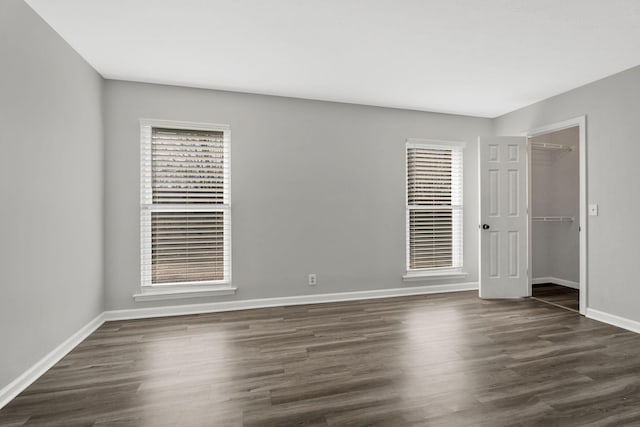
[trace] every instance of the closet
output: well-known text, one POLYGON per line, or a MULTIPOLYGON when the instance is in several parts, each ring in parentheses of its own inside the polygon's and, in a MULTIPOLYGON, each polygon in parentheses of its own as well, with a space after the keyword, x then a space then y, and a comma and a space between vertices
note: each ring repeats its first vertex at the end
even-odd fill
POLYGON ((579 127, 573 127, 530 138, 531 158, 530 182, 531 186, 530 219, 532 275, 532 297, 576 311, 579 307, 580 238, 579 221, 580 186, 579 169, 579 127))

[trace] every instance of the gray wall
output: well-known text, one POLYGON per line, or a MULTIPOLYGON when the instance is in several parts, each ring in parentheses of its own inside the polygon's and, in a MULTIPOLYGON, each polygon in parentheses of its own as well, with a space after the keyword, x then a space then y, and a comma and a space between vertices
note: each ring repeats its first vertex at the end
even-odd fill
POLYGON ((533 278, 551 277, 573 282, 579 282, 579 128, 574 127, 533 138, 533 141, 564 145, 572 148, 572 151, 533 150, 531 175, 532 183, 532 216, 573 216, 576 220, 572 222, 532 222, 533 278))
POLYGON ((634 320, 640 321, 638 306, 640 299, 640 286, 637 279, 637 267, 640 254, 640 227, 635 226, 640 208, 638 164, 640 157, 640 143, 638 135, 638 119, 640 115, 640 66, 494 119, 494 129, 497 135, 519 134, 523 131, 582 115, 587 115, 587 195, 589 203, 598 203, 600 208, 599 217, 588 217, 588 307, 634 320))
POLYGON ((45 23, 22 0, 1 0, 0 6, 0 184, 0 313, 0 389, 6 385, 103 311, 102 249, 103 245, 103 139, 101 109, 102 78, 89 66, 45 23))
POLYGON ((491 121, 486 119, 246 94, 106 80, 105 102, 106 134, 105 159, 105 270, 107 310, 174 304, 382 289, 430 283, 404 284, 401 278, 405 270, 404 145, 407 137, 465 140, 465 227, 464 260, 469 282, 477 281, 477 176, 476 136, 491 133, 491 121), (235 297, 147 303, 135 303, 131 296, 139 290, 139 118, 148 118, 230 124, 232 131, 232 208, 233 282, 239 289, 235 297), (318 286, 310 287, 306 284, 308 272, 318 274, 318 286))

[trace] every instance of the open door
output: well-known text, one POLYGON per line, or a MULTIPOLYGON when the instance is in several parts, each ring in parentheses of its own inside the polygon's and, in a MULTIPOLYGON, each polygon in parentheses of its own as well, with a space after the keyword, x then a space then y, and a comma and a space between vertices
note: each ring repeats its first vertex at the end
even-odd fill
POLYGON ((527 172, 527 137, 480 137, 479 142, 480 210, 480 276, 479 290, 481 298, 516 298, 529 296, 528 271, 527 172))

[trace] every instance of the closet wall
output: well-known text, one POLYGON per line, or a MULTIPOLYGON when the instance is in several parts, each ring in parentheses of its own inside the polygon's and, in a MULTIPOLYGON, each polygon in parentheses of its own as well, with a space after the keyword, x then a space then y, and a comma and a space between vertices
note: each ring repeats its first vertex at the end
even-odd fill
POLYGON ((532 149, 532 167, 531 174, 532 196, 532 245, 533 279, 552 278, 572 284, 577 287, 579 281, 579 134, 578 127, 563 130, 531 139, 535 143, 558 144, 571 147, 571 151, 562 150, 532 149), (573 217, 573 221, 561 220, 540 221, 540 217, 573 217))

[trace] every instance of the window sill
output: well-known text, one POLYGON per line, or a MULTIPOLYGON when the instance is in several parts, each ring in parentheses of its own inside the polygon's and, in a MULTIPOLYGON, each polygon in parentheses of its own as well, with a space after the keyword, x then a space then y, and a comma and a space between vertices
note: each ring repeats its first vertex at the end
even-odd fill
POLYGON ((403 277, 403 281, 407 282, 418 281, 431 281, 438 280, 461 279, 465 278, 469 275, 467 273, 460 270, 448 270, 444 271, 423 271, 407 272, 403 277))
POLYGON ((220 296, 235 295, 237 288, 230 285, 219 285, 217 286, 210 286, 197 289, 192 288, 186 289, 176 289, 175 287, 170 289, 156 289, 155 287, 151 289, 143 289, 142 292, 133 295, 134 301, 139 302, 165 300, 206 297, 215 296, 220 296))

